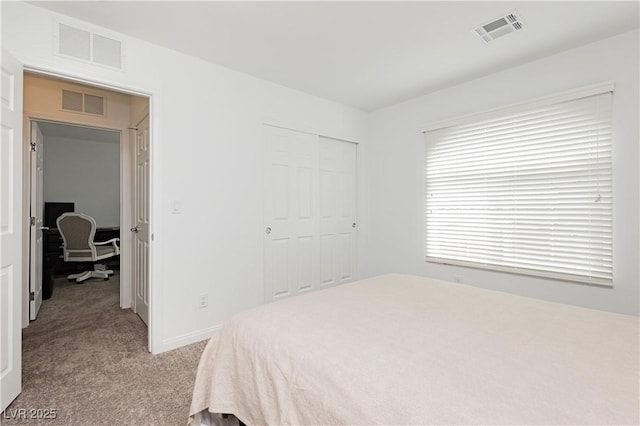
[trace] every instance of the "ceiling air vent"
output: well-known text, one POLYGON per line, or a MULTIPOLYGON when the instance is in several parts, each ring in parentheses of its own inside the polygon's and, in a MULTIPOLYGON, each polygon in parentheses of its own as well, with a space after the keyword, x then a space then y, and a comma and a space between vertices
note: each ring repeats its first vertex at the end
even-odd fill
POLYGON ((63 89, 62 92, 62 109, 67 111, 80 112, 96 115, 105 116, 105 97, 91 94, 77 92, 63 89))
POLYGON ((122 69, 122 57, 123 43, 119 40, 65 24, 58 22, 57 29, 57 53, 63 55, 91 63, 118 69, 122 69))
POLYGON ((474 33, 486 42, 489 42, 508 34, 521 30, 527 26, 517 11, 515 10, 507 14, 475 28, 474 33))

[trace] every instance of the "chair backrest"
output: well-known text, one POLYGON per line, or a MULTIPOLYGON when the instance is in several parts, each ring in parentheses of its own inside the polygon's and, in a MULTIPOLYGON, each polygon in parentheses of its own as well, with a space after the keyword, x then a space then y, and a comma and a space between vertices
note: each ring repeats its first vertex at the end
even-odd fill
POLYGON ((81 213, 63 213, 57 220, 57 227, 63 239, 66 250, 90 250, 94 247, 93 242, 96 229, 96 221, 91 217, 81 213))

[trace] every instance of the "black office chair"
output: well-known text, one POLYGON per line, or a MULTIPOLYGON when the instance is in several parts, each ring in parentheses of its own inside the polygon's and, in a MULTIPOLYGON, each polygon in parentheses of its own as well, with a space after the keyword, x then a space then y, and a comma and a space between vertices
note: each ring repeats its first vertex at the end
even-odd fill
POLYGON ((97 262, 119 255, 119 238, 115 238, 102 242, 97 242, 93 241, 96 230, 96 221, 91 217, 81 213, 64 213, 57 220, 57 227, 63 239, 63 258, 65 262, 89 262, 93 263, 93 269, 79 273, 69 275, 67 279, 74 280, 80 283, 90 278, 98 278, 109 279, 109 275, 113 274, 114 270, 107 270, 104 264, 98 264, 97 262))

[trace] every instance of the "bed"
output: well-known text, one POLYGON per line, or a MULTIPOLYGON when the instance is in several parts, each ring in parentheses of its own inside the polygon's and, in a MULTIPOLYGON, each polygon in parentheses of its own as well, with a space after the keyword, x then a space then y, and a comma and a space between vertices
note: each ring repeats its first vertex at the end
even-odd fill
POLYGON ((231 413, 246 424, 295 425, 382 424, 639 424, 639 317, 565 305, 421 277, 394 274, 380 276, 268 304, 240 314, 228 321, 206 346, 199 364, 191 408, 191 423, 223 424, 234 418, 210 413, 231 413))

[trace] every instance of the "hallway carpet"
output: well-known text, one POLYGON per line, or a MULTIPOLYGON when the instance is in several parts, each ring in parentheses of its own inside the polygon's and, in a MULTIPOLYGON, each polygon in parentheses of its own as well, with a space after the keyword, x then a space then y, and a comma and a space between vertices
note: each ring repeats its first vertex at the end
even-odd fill
POLYGON ((56 279, 52 298, 43 302, 38 319, 23 331, 23 379, 22 392, 0 417, 2 424, 117 425, 131 424, 148 425, 183 425, 187 423, 193 385, 198 362, 206 342, 201 342, 169 352, 154 356, 147 351, 147 327, 130 309, 122 310, 119 306, 119 280, 117 275, 108 280, 90 279, 80 286, 63 278, 56 279), (40 409, 56 409, 57 419, 47 421, 32 419, 7 419, 15 415, 17 409, 35 410, 40 409))

